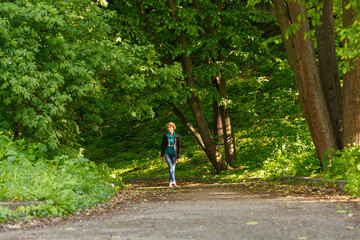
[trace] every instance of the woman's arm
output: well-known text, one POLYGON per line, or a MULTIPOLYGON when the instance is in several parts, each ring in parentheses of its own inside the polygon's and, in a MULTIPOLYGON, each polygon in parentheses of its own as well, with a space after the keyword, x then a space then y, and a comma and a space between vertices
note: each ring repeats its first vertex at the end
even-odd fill
POLYGON ((163 158, 165 154, 165 152, 167 145, 167 139, 166 135, 164 135, 162 140, 161 149, 161 158, 163 158))

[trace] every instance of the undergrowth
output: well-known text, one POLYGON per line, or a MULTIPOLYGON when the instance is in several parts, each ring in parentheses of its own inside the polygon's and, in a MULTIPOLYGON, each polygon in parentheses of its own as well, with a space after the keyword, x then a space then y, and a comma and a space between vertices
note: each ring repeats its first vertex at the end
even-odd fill
POLYGON ((351 194, 356 196, 360 196, 360 149, 358 145, 349 143, 343 150, 334 151, 334 150, 330 151, 332 156, 330 161, 325 164, 325 170, 323 176, 328 178, 335 179, 344 179, 349 182, 345 185, 345 189, 351 194))
POLYGON ((14 135, 8 131, 0 131, 0 222, 7 220, 21 220, 26 221, 34 217, 53 216, 60 216, 69 214, 82 209, 87 208, 99 202, 106 201, 116 192, 115 182, 117 186, 122 186, 121 178, 111 173, 109 167, 104 164, 97 165, 92 161, 90 161, 81 154, 65 154, 56 156, 51 159, 47 159, 46 149, 37 143, 31 143, 24 139, 14 140, 14 135), (9 203, 20 205, 15 210, 8 207, 9 203), (28 205, 20 204, 31 201, 32 204, 28 205))

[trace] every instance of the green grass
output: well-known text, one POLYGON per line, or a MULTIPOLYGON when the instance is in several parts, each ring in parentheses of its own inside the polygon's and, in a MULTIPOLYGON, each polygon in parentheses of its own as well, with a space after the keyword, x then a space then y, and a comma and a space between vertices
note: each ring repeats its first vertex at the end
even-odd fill
POLYGON ((14 139, 14 135, 10 132, 6 131, 0 131, 0 201, 5 202, 25 202, 32 201, 33 205, 25 207, 20 205, 17 209, 11 210, 7 207, 0 207, 0 222, 7 220, 21 220, 26 221, 35 217, 50 216, 63 216, 94 205, 99 202, 106 201, 116 193, 117 187, 111 186, 110 183, 115 183, 122 187, 121 178, 111 173, 109 168, 103 164, 98 165, 84 157, 81 152, 69 154, 57 155, 53 158, 49 158, 44 149, 40 144, 30 142, 24 139, 14 139))

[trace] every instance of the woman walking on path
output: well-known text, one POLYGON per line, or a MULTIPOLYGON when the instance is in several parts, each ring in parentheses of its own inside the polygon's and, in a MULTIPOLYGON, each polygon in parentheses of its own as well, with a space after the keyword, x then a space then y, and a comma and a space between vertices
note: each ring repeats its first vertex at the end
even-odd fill
POLYGON ((170 179, 169 187, 178 186, 176 185, 175 176, 175 168, 176 162, 178 162, 180 158, 180 135, 176 133, 175 134, 176 127, 174 123, 170 122, 166 124, 166 125, 168 132, 163 135, 163 138, 161 148, 161 159, 164 160, 164 156, 169 168, 170 178, 170 179))

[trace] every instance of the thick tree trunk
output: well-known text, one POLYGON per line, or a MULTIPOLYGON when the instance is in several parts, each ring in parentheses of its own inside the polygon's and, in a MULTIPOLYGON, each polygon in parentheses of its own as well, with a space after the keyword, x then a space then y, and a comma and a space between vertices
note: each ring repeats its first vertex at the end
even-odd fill
MULTIPOLYGON (((343 129, 344 127, 343 141, 344 145, 350 144, 352 145, 354 143, 360 145, 360 62, 359 58, 349 60, 351 68, 344 76, 343 79, 343 129)), ((350 1, 343 1, 343 26, 346 27, 350 25, 354 22, 354 18, 357 12, 352 10, 352 8, 346 10, 345 7, 350 1)))
POLYGON ((333 9, 333 5, 332 0, 322 0, 323 6, 323 14, 320 20, 323 23, 317 27, 318 57, 321 82, 325 98, 330 117, 332 128, 336 138, 336 142, 339 149, 343 148, 341 112, 342 112, 341 106, 342 102, 341 89, 338 66, 336 52, 334 28, 333 9))
POLYGON ((353 68, 346 73, 343 78, 343 90, 344 94, 343 99, 343 126, 344 130, 343 139, 344 146, 351 144, 355 144, 360 145, 360 62, 358 58, 350 62, 350 64, 353 68))
POLYGON ((273 0, 276 11, 277 17, 283 36, 289 60, 290 65, 294 73, 300 100, 311 134, 318 157, 322 164, 326 158, 326 154, 331 149, 338 149, 334 133, 332 129, 331 123, 324 95, 322 90, 320 76, 313 43, 311 38, 304 39, 304 33, 310 30, 308 23, 306 8, 302 3, 290 2, 288 4, 283 0, 273 0), (293 23, 299 23, 298 18, 299 15, 305 16, 301 20, 301 27, 295 34, 291 34, 287 39, 285 36, 285 31, 293 23))
MULTIPOLYGON (((188 100, 191 109, 199 132, 203 141, 205 147, 205 151, 211 162, 218 173, 228 168, 227 163, 223 159, 215 143, 215 142, 211 136, 210 131, 205 118, 201 109, 199 102, 197 98, 193 92, 191 92, 191 96, 188 100)), ((184 71, 186 78, 187 86, 195 88, 195 80, 193 74, 191 58, 187 54, 183 53, 182 56, 182 63, 184 71)), ((168 0, 168 5, 172 12, 173 19, 177 21, 176 8, 177 8, 175 0, 168 0)), ((186 48, 187 43, 186 42, 185 35, 184 31, 181 31, 179 37, 178 35, 178 40, 182 47, 186 48)))

